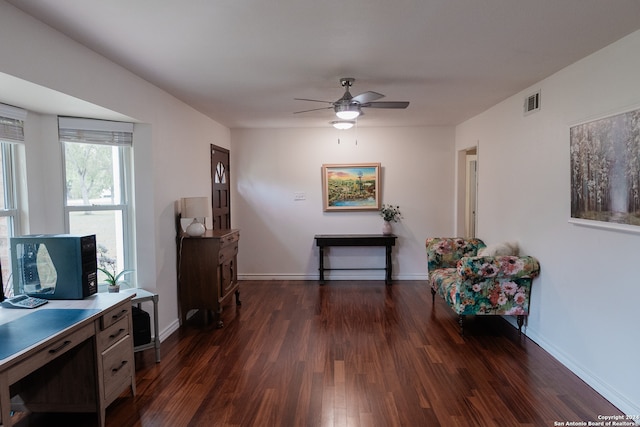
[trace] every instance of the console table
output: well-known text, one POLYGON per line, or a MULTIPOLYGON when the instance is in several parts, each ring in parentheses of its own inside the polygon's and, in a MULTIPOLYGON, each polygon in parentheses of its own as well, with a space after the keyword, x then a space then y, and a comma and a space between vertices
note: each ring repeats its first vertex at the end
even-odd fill
POLYGON ((99 427, 105 426, 105 409, 128 387, 135 396, 135 374, 131 320, 131 294, 115 293, 99 293, 81 300, 53 300, 39 308, 28 310, 0 308, 0 415, 0 423, 5 427, 13 426, 11 410, 38 412, 96 412, 99 427), (11 399, 13 394, 20 399, 11 399))
POLYGON ((398 236, 392 234, 388 235, 378 234, 331 234, 329 235, 323 234, 321 235, 315 235, 316 244, 319 248, 319 276, 320 284, 324 285, 324 271, 331 270, 385 270, 385 284, 391 284, 392 268, 392 249, 398 236), (385 247, 386 252, 384 268, 324 268, 324 249, 332 246, 353 246, 366 247, 370 246, 375 247, 385 247))

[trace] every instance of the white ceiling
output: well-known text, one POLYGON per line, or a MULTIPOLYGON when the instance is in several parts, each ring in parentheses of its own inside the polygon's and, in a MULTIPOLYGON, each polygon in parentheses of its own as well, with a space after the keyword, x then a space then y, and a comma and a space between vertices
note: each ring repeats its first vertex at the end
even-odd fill
POLYGON ((324 104, 293 100, 297 97, 334 101, 344 93, 338 81, 342 77, 356 77, 352 95, 371 90, 387 95, 380 101, 411 101, 407 110, 367 109, 358 126, 455 125, 640 28, 640 0, 627 0, 273 0, 7 0, 11 4, 128 69, 230 128, 327 126, 334 116, 331 110, 293 115, 294 111, 320 107, 324 104))

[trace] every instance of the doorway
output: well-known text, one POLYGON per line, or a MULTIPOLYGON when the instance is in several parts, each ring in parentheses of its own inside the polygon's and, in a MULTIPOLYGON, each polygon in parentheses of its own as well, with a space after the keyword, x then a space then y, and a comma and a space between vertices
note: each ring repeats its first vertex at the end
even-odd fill
POLYGON ((471 238, 476 237, 477 227, 477 181, 478 159, 478 150, 477 146, 458 151, 457 202, 457 235, 462 235, 467 238, 471 238))
POLYGON ((466 154, 466 185, 465 222, 465 237, 476 237, 476 207, 477 197, 476 193, 477 189, 477 155, 473 154, 466 154))
POLYGON ((212 228, 215 230, 227 230, 231 228, 230 205, 230 185, 229 162, 230 154, 229 150, 211 144, 211 158, 212 192, 211 196, 212 208, 212 228))

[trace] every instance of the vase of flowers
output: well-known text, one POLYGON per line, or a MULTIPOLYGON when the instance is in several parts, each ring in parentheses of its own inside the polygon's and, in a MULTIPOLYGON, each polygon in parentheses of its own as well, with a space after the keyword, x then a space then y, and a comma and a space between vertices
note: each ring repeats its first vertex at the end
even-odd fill
POLYGON ((399 206, 395 206, 388 204, 383 204, 380 210, 380 214, 383 218, 384 222, 383 224, 382 233, 386 235, 392 234, 392 229, 391 222, 398 222, 402 217, 399 206))

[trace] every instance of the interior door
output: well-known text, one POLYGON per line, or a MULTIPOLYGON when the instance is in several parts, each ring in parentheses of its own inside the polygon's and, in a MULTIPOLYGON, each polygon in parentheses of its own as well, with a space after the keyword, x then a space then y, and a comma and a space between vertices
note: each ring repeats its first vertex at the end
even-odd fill
POLYGON ((215 230, 231 229, 230 204, 229 150, 211 144, 211 163, 212 185, 212 193, 211 197, 212 203, 212 215, 213 223, 212 228, 215 230))

